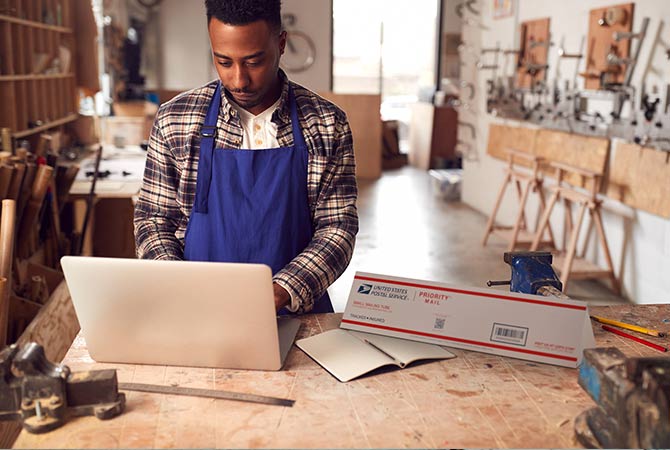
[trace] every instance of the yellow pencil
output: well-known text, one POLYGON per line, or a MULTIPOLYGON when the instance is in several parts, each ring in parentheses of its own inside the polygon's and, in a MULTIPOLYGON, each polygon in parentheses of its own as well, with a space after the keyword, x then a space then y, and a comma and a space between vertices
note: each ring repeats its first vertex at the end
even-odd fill
POLYGON ((590 318, 600 323, 612 325, 629 330, 634 331, 652 336, 661 337, 665 337, 666 333, 655 330, 642 327, 618 321, 597 316, 591 315, 590 318))

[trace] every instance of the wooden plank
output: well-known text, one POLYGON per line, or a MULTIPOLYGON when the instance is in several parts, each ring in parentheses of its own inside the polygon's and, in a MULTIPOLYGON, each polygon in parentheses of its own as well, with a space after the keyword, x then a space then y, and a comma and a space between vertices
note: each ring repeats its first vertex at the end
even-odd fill
POLYGON ((28 74, 24 75, 8 75, 0 76, 0 82, 9 81, 14 81, 37 80, 51 80, 58 79, 71 78, 74 76, 71 74, 28 74))
MULTIPOLYGON (((537 129, 522 127, 515 127, 497 124, 491 124, 489 130, 487 154, 495 158, 506 161, 508 160, 508 156, 507 149, 512 149, 531 154, 533 154, 538 131, 537 129)), ((514 160, 516 165, 531 167, 532 163, 528 160, 518 158, 514 160)))
MULTIPOLYGON (((599 175, 604 176, 609 155, 610 140, 606 138, 592 137, 545 129, 541 129, 538 133, 534 153, 545 158, 547 161, 567 164, 579 168, 586 169, 599 175)), ((575 186, 587 187, 584 182, 584 177, 574 174, 569 174, 564 180, 575 186)), ((547 175, 553 175, 553 171, 546 170, 547 175)))
POLYGON ((319 94, 339 106, 347 115, 352 132, 356 162, 356 176, 360 179, 378 179, 381 175, 382 151, 382 133, 380 111, 381 95, 355 94, 337 94, 329 92, 319 94))
POLYGON ((670 153, 625 142, 618 142, 615 148, 613 161, 611 169, 607 191, 608 196, 617 199, 625 204, 666 218, 670 218, 670 170, 670 153))
MULTIPOLYGON (((78 336, 63 361, 74 371, 115 367, 120 382, 142 382, 247 392, 295 399, 295 406, 288 408, 217 400, 128 392, 126 412, 113 420, 101 421, 93 417, 75 418, 64 426, 46 434, 34 435, 22 431, 14 448, 124 448, 131 447, 318 448, 406 447, 441 448, 534 448, 579 447, 574 437, 574 418, 595 404, 577 384, 577 370, 455 349, 456 359, 413 365, 403 369, 383 369, 348 383, 340 383, 296 347, 291 350, 283 371, 269 372, 96 363, 90 359, 83 337, 78 336)), ((666 330, 668 326, 661 321, 670 315, 670 305, 590 306, 592 314, 638 324, 645 327, 666 330)), ((657 351, 604 331, 596 323, 593 327, 597 345, 618 347, 626 356, 659 356, 657 351)), ((338 327, 341 314, 303 315, 299 339, 338 327)))
POLYGON ((528 72, 527 68, 527 64, 538 65, 546 65, 548 62, 548 53, 549 45, 533 45, 540 43, 548 44, 550 41, 550 18, 543 18, 534 20, 525 21, 520 24, 521 50, 518 56, 517 67, 517 87, 524 88, 530 88, 538 82, 546 79, 546 69, 528 72))
MULTIPOLYGON (((34 128, 15 133, 13 133, 14 139, 32 135, 70 122, 76 121, 78 115, 73 113, 69 115, 54 121, 47 123, 39 127, 34 128)), ((68 93, 70 90, 68 88, 68 93)))
MULTIPOLYGON (((619 58, 626 58, 630 56, 630 40, 626 39, 616 42, 613 38, 613 32, 630 32, 632 28, 634 8, 634 3, 623 4, 593 9, 589 12, 589 32, 588 30, 585 88, 596 90, 601 88, 600 73, 611 70, 612 66, 608 66, 606 58, 611 48, 619 58), (599 24, 608 14, 615 18, 618 14, 622 14, 622 19, 612 24, 604 26, 599 24), (622 11, 613 14, 607 11, 622 11)), ((623 83, 625 74, 625 66, 616 66, 617 71, 611 73, 609 82, 623 83)))

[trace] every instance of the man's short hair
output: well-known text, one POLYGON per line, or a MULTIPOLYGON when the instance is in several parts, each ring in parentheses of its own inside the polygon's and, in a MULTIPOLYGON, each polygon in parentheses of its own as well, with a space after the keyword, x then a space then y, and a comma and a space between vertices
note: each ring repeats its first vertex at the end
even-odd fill
POLYGON ((265 20, 270 25, 278 30, 281 30, 281 0, 205 0, 208 24, 213 17, 226 24, 233 25, 244 25, 261 20, 265 20))

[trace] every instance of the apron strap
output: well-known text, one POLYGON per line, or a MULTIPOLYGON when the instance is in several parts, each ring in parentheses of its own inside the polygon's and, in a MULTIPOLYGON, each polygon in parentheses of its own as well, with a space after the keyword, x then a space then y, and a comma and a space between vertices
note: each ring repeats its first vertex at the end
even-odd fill
POLYGON ((208 109, 204 124, 201 130, 201 137, 199 153, 198 173, 197 178, 194 211, 198 213, 208 213, 208 201, 210 185, 211 185, 213 152, 214 150, 218 116, 221 103, 221 82, 218 82, 215 90, 214 95, 208 109))
MULTIPOLYGON (((212 175, 213 156, 217 126, 218 116, 221 103, 221 94, 222 86, 220 81, 217 86, 207 112, 204 124, 201 130, 201 134, 195 202, 193 207, 195 212, 204 214, 208 213, 208 201, 212 175)), ((303 136, 298 118, 297 105, 292 86, 289 83, 289 100, 293 138, 294 138, 294 146, 301 151, 306 152, 307 147, 303 136)))
POLYGON ((291 83, 287 81, 289 84, 289 91, 288 93, 290 109, 292 128, 292 132, 294 140, 294 146, 298 148, 302 151, 306 151, 307 149, 306 143, 303 136, 298 118, 298 113, 297 104, 291 83))

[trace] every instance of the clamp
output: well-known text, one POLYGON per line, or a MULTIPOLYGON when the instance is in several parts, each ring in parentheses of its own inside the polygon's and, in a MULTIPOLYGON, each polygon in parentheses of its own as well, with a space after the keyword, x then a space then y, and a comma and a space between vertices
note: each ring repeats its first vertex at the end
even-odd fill
POLYGON ((125 405, 125 394, 118 392, 116 370, 112 369, 71 373, 69 367, 65 365, 54 364, 46 358, 43 347, 31 341, 20 349, 17 344, 13 344, 0 351, 0 420, 20 421, 24 429, 32 433, 43 433, 57 428, 65 423, 69 416, 93 415, 102 420, 113 418, 123 412, 125 405))
POLYGON ((510 285, 510 291, 515 292, 537 295, 551 295, 563 297, 562 290, 562 284, 555 272, 551 264, 553 258, 550 252, 541 251, 529 252, 504 252, 504 262, 511 266, 511 279, 500 281, 488 281, 486 286, 506 285, 510 285))
POLYGON ((584 358, 579 370, 579 385, 596 401, 597 407, 585 411, 575 419, 575 433, 579 442, 588 448, 670 448, 670 358, 650 357, 628 358, 616 347, 584 349, 584 358))

